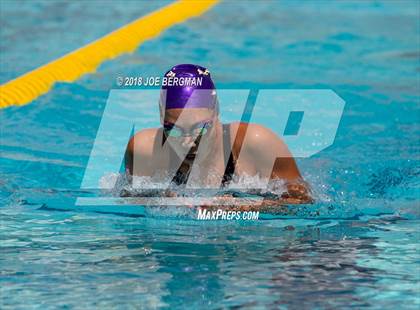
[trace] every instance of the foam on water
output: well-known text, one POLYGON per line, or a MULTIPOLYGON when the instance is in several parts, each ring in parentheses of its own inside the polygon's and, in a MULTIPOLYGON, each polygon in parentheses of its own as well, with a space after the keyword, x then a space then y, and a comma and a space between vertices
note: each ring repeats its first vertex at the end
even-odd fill
MULTIPOLYGON (((244 175, 239 177, 235 176, 227 188, 216 189, 208 187, 198 189, 171 184, 168 188, 169 179, 157 181, 156 177, 142 176, 128 177, 124 174, 111 173, 102 177, 100 184, 103 189, 101 195, 117 197, 169 197, 175 193, 177 197, 181 199, 185 196, 185 206, 158 206, 146 207, 147 215, 155 217, 179 217, 196 218, 196 210, 199 205, 192 204, 189 198, 194 197, 214 197, 227 194, 244 199, 272 194, 278 196, 285 192, 285 180, 278 180, 270 181, 257 175, 253 176, 244 175), (115 185, 112 189, 108 191, 109 185, 115 185)), ((381 198, 360 199, 352 192, 339 191, 327 181, 325 174, 310 175, 306 174, 305 179, 309 184, 314 203, 306 205, 289 205, 286 213, 282 208, 281 217, 320 218, 352 218, 364 215, 386 214, 396 214, 396 210, 392 208, 392 204, 381 198)))

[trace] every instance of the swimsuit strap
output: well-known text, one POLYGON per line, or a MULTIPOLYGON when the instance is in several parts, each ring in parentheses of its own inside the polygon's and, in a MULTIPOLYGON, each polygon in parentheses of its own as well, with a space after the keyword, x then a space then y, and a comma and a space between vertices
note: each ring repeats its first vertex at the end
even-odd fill
POLYGON ((230 126, 229 124, 223 125, 225 132, 226 130, 226 135, 222 136, 224 137, 223 141, 224 145, 225 164, 227 160, 227 165, 225 171, 222 181, 222 185, 225 186, 232 179, 235 169, 236 163, 243 145, 245 138, 247 130, 249 124, 244 122, 239 122, 238 129, 235 137, 234 138, 233 145, 231 148, 230 126))
MULTIPOLYGON (((240 126, 238 133, 238 139, 235 139, 234 144, 235 147, 231 147, 230 124, 223 124, 223 143, 224 163, 227 163, 222 180, 222 186, 226 186, 232 180, 235 170, 236 162, 236 158, 235 154, 234 149, 240 149, 245 135, 246 130, 246 126, 240 126)), ((172 181, 174 183, 178 185, 186 184, 191 171, 191 167, 183 163, 176 173, 172 181)))
POLYGON ((171 182, 177 184, 175 185, 179 185, 186 184, 187 183, 191 170, 192 165, 190 166, 184 163, 182 163, 178 170, 177 169, 176 173, 171 182))
POLYGON ((224 163, 227 163, 222 180, 222 186, 226 186, 232 179, 234 173, 235 167, 235 159, 233 154, 233 150, 231 151, 230 125, 228 124, 223 124, 223 145, 224 159, 224 163))

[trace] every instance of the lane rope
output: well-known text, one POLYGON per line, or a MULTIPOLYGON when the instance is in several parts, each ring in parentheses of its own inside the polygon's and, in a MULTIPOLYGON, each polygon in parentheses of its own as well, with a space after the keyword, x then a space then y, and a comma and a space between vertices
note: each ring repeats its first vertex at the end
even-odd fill
POLYGON ((76 50, 5 83, 0 86, 0 108, 3 108, 16 105, 18 106, 28 104, 40 96, 48 92, 56 82, 73 82, 85 74, 95 72, 97 67, 105 61, 115 58, 120 55, 126 53, 134 52, 141 43, 156 37, 165 30, 176 24, 182 23, 188 19, 199 16, 204 13, 216 4, 220 0, 207 0, 203 1, 185 0, 180 0, 166 6, 136 20, 76 50))

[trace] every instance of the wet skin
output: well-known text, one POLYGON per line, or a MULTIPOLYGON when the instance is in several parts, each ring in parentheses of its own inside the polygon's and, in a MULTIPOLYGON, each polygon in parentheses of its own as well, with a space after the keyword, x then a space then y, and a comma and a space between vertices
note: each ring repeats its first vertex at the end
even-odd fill
MULTIPOLYGON (((153 176, 160 175, 164 176, 166 171, 173 171, 179 168, 182 171, 192 169, 187 184, 219 186, 225 168, 223 148, 223 128, 218 116, 213 110, 205 108, 191 108, 189 109, 171 109, 160 113, 161 123, 172 123, 189 133, 197 123, 212 120, 212 126, 205 135, 201 136, 197 142, 197 138, 186 134, 180 137, 172 137, 165 134, 163 128, 153 128, 141 130, 130 139, 126 152, 126 168, 128 174, 138 176, 153 176)), ((232 152, 236 155, 235 175, 241 176, 246 175, 253 176, 258 174, 260 178, 281 179, 286 181, 287 190, 277 199, 264 199, 264 205, 277 205, 287 203, 307 203, 312 201, 309 192, 309 187, 303 180, 294 159, 283 141, 271 130, 261 125, 235 122, 229 125, 232 148, 232 152)))

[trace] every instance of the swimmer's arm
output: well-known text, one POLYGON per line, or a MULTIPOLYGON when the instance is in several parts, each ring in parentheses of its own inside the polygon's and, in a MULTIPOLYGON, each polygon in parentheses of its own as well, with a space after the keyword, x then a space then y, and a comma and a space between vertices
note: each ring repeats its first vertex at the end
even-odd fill
POLYGON ((152 176, 156 170, 153 164, 153 151, 154 139, 156 134, 156 130, 152 129, 146 129, 139 132, 131 138, 127 146, 125 154, 125 169, 127 174, 131 176, 133 175, 138 176, 152 176))
POLYGON ((131 175, 133 175, 133 166, 134 148, 134 137, 132 137, 129 142, 126 148, 124 159, 125 164, 125 168, 126 174, 131 175))
POLYGON ((279 204, 292 203, 312 203, 313 200, 310 194, 310 187, 303 179, 292 155, 283 141, 272 131, 260 125, 254 125, 249 127, 249 134, 247 131, 247 140, 249 135, 248 151, 254 159, 256 169, 258 174, 262 177, 270 179, 270 182, 274 182, 277 180, 284 181, 283 186, 286 186, 286 191, 276 199, 270 198, 265 199, 267 205, 275 203, 279 204))
MULTIPOLYGON (((158 130, 153 128, 148 129, 144 129, 135 134, 129 141, 126 148, 124 160, 125 162, 125 171, 130 181, 132 176, 142 176, 151 177, 156 173, 156 169, 153 153, 153 149, 156 137, 158 134, 158 130)), ((126 197, 131 197, 135 196, 144 197, 153 197, 157 196, 168 197, 176 197, 177 195, 174 191, 167 189, 151 189, 143 190, 139 188, 133 190, 122 190, 119 196, 126 197)))
MULTIPOLYGON (((263 200, 254 204, 247 205, 245 204, 237 205, 233 205, 225 204, 225 206, 231 208, 235 209, 248 210, 257 210, 261 208, 268 207, 277 207, 284 206, 292 204, 304 204, 313 203, 313 199, 309 196, 303 197, 287 197, 287 195, 278 196, 274 194, 270 194, 266 195, 262 194, 263 200)), ((228 194, 222 196, 221 199, 225 198, 227 201, 234 196, 228 194)))
MULTIPOLYGON (((143 143, 138 143, 136 139, 137 135, 131 138, 127 146, 124 159, 125 161, 125 167, 126 173, 130 181, 132 176, 152 176, 154 172, 154 167, 151 166, 151 156, 150 147, 149 147, 143 143)), ((136 190, 129 190, 123 189, 120 193, 120 197, 133 197, 137 196, 142 197, 154 197, 158 196, 167 197, 177 197, 176 193, 168 189, 151 189, 143 190, 139 188, 134 189, 136 190)))

